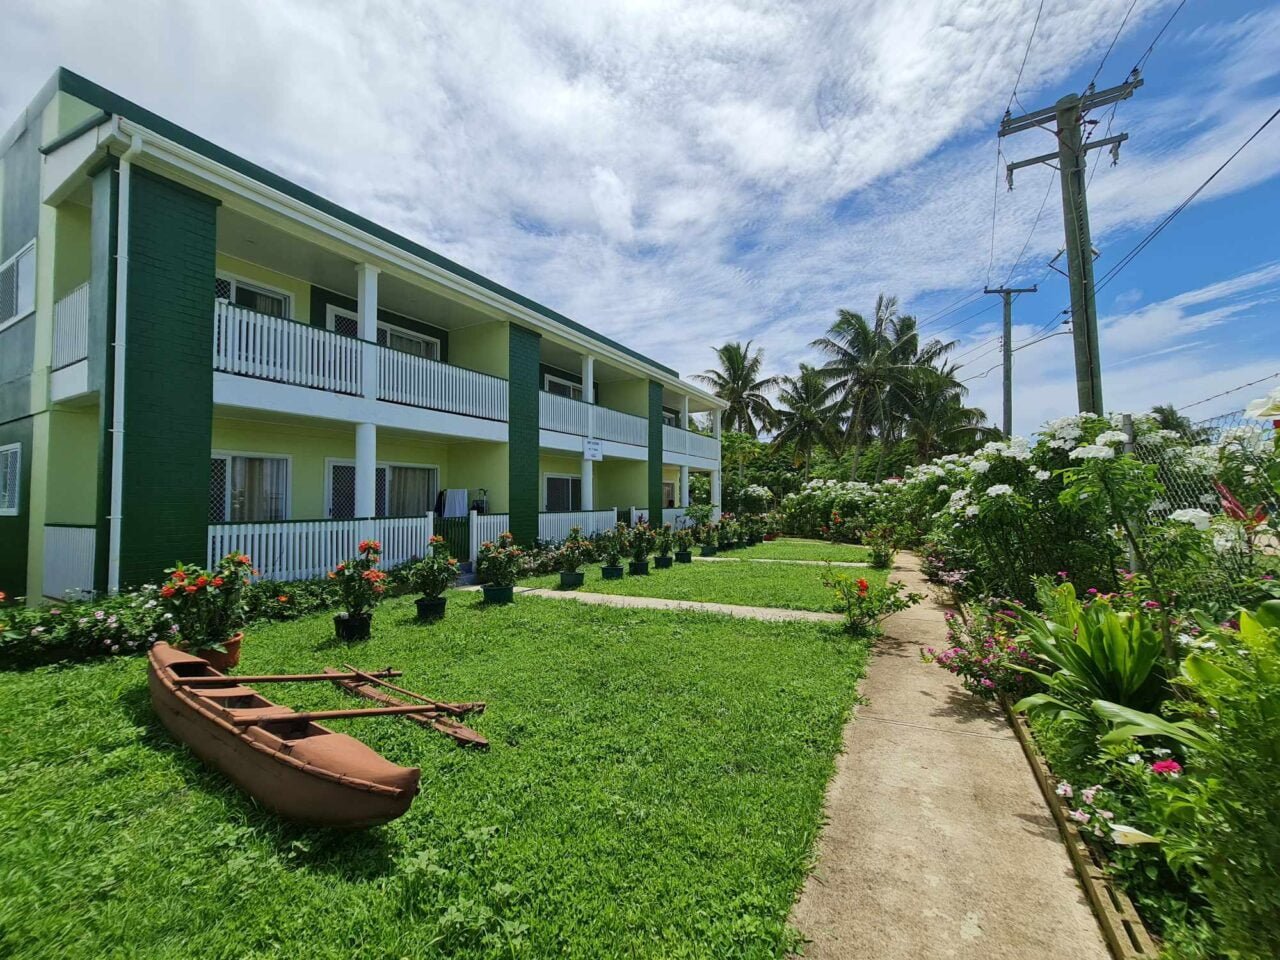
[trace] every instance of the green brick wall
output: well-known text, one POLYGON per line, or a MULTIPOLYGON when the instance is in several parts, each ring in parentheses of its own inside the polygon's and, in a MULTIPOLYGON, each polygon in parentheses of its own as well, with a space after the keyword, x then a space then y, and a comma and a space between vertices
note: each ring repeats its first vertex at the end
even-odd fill
POLYGON ((120 577, 122 586, 152 581, 177 560, 204 562, 207 542, 209 462, 212 426, 213 283, 215 274, 216 200, 134 167, 130 200, 127 346, 125 382, 124 491, 120 577))
POLYGON ((663 467, 663 406, 662 402, 663 390, 661 384, 651 380, 648 385, 648 407, 649 435, 647 468, 649 520, 652 526, 661 526, 663 504, 662 493, 663 467))
POLYGON ((511 323, 509 327, 509 440, 508 444, 510 529, 519 544, 531 545, 537 537, 539 505, 539 448, 540 444, 539 395, 540 334, 511 323))

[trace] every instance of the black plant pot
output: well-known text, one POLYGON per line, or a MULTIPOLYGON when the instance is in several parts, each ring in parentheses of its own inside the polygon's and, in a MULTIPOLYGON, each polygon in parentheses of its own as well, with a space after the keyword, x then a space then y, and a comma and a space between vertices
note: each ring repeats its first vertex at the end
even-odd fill
POLYGON ((685 550, 679 550, 675 552, 674 558, 677 563, 687 564, 692 562, 692 552, 685 550))
POLYGON ((654 557, 653 563, 656 569, 667 569, 672 567, 673 561, 671 556, 667 555, 661 555, 654 557))
POLYGON ((703 546, 699 554, 704 557, 710 557, 715 556, 717 552, 717 548, 713 546, 703 546))
POLYGON ((637 561, 629 561, 628 568, 628 572, 633 575, 648 575, 649 571, 649 560, 637 561))
POLYGON ((602 578, 605 580, 618 580, 623 578, 624 574, 624 568, 620 565, 607 565, 601 567, 602 578))
POLYGON ((508 604, 513 601, 514 593, 513 595, 514 587, 512 585, 500 586, 487 584, 482 587, 485 604, 508 604))
POLYGON ((334 622, 336 635, 339 640, 345 642, 350 642, 368 639, 370 635, 372 615, 371 613, 352 615, 344 613, 334 616, 334 622))
POLYGON ((419 597, 415 601, 419 621, 435 621, 444 617, 447 599, 443 597, 419 597))
POLYGON ((573 589, 583 586, 585 574, 581 571, 560 571, 560 589, 573 589))

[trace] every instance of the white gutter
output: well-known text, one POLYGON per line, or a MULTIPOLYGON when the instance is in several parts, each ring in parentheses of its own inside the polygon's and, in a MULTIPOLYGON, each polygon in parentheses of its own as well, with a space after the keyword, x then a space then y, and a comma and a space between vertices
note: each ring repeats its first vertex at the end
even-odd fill
MULTIPOLYGON (((142 136, 133 133, 128 149, 120 156, 117 222, 116 280, 111 436, 111 460, 109 525, 108 592, 115 595, 119 590, 123 487, 124 416, 129 240, 129 219, 132 160, 143 152, 142 136)), ((115 117, 115 124, 119 126, 119 117, 115 117)))
POLYGON ((639 374, 697 398, 719 410, 728 407, 725 402, 698 387, 648 365, 609 344, 591 339, 533 310, 373 236, 311 206, 160 135, 118 114, 115 119, 122 133, 135 137, 146 134, 149 159, 166 163, 199 185, 211 184, 228 193, 243 198, 271 212, 333 238, 360 253, 343 252, 357 261, 366 260, 377 266, 390 265, 453 290, 473 300, 481 302, 541 332, 550 333, 631 372, 639 374))

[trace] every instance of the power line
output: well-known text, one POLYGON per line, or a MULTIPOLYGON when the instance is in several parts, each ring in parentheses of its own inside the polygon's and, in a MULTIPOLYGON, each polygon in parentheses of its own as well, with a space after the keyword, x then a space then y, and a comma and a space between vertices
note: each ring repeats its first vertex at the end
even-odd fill
POLYGON ((1276 378, 1280 376, 1280 371, 1267 376, 1213 395, 1183 406, 1177 409, 1179 412, 1208 402, 1219 398, 1276 378))
POLYGON ((1093 86, 1107 61, 1126 25, 1130 16, 1137 4, 1137 0, 1132 1, 1108 47, 1086 87, 1086 91, 1080 95, 1084 97, 1093 86))
POLYGON ((1017 268, 1020 264, 1033 237, 1046 205, 1056 179, 1052 172, 1048 178, 1045 192, 1028 234, 1009 272, 1003 285, 1007 286, 1012 279, 1017 268))
POLYGON ((1175 18, 1185 5, 1186 0, 1180 0, 1179 4, 1174 10, 1135 64, 1134 70, 1140 70, 1144 68, 1146 62, 1153 52, 1157 44, 1175 18))
MULTIPOLYGON (((1044 0, 1041 0, 1033 24, 1024 52, 1023 57, 1006 108, 1006 113, 1010 108, 1017 99, 1017 92, 1039 24, 1044 7, 1044 0)), ((1018 101, 1020 108, 1026 110, 1022 106, 1020 101, 1018 101)))
POLYGON ((979 299, 984 295, 980 292, 972 292, 963 295, 939 311, 922 320, 917 320, 917 328, 922 329, 930 323, 935 322, 953 313, 979 299))
POLYGON ((1181 212, 1187 208, 1204 189, 1280 115, 1280 108, 1277 108, 1222 164, 1165 217, 1109 270, 1096 285, 1095 290, 1101 290, 1135 259, 1181 212))
MULTIPOLYGON (((1037 344, 1053 337, 1067 334, 1067 331, 1061 331, 1044 336, 1013 348, 1012 352, 1017 352, 1037 344)), ((1003 365, 1003 361, 990 367, 982 373, 959 381, 965 383, 985 377, 995 370, 1001 369, 1003 365)))

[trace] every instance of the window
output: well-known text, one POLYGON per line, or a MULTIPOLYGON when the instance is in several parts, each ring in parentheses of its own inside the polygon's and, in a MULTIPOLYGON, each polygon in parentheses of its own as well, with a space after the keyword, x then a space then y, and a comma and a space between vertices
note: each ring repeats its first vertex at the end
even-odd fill
POLYGON ((675 427, 679 426, 679 414, 675 411, 664 408, 662 412, 662 420, 665 425, 675 427))
POLYGON ((544 500, 546 512, 565 512, 581 510, 581 478, 577 476, 547 474, 544 478, 544 500))
MULTIPOLYGON (((379 345, 427 359, 440 360, 440 341, 435 338, 380 321, 377 326, 377 341, 379 345)), ((328 307, 328 328, 343 335, 353 337, 358 337, 358 318, 355 314, 328 307)))
POLYGON ((215 281, 215 299, 221 299, 264 315, 288 319, 290 315, 290 297, 283 292, 226 276, 218 276, 215 281))
POLYGON ((289 462, 287 458, 246 455, 213 455, 210 462, 210 500, 209 517, 211 522, 235 522, 278 521, 288 519, 289 462))
POLYGON ((582 387, 567 380, 547 373, 544 377, 544 391, 559 396, 567 397, 577 400, 581 400, 583 395, 582 387))
POLYGON ((19 513, 20 502, 21 444, 0 445, 0 516, 15 516, 19 513))
POLYGON ((35 309, 36 247, 33 241, 0 266, 0 327, 25 317, 35 309))
MULTIPOLYGON (((378 464, 375 476, 375 517, 405 517, 424 516, 433 512, 438 489, 438 467, 378 464)), ((349 461, 329 461, 328 516, 335 519, 352 519, 355 515, 355 464, 349 461)))
POLYGON ((674 481, 663 481, 662 488, 662 498, 664 507, 672 508, 676 506, 676 485, 674 481))

